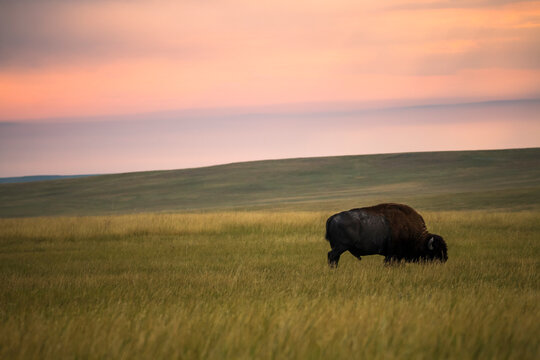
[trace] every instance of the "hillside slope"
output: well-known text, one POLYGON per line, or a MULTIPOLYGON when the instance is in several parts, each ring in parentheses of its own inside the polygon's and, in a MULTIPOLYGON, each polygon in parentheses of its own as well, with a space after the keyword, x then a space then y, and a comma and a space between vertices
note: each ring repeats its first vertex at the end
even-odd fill
POLYGON ((88 176, 93 176, 91 175, 38 175, 36 176, 28 176, 12 177, 8 177, 0 178, 0 183, 17 183, 30 182, 43 181, 56 180, 72 178, 78 178, 88 176))
POLYGON ((220 210, 231 209, 296 209, 337 210, 390 201, 408 203, 421 209, 436 210, 471 209, 540 209, 540 148, 509 150, 412 153, 275 160, 240 163, 193 169, 131 173, 27 183, 0 184, 0 217, 55 215, 80 215, 164 211, 220 210))

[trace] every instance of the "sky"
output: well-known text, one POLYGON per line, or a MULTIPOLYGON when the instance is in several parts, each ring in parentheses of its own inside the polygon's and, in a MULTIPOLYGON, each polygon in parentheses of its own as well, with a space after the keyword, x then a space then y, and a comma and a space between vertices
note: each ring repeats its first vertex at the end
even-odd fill
POLYGON ((526 147, 540 147, 540 9, 539 1, 472 0, 388 1, 337 0, 333 1, 147 0, 0 0, 0 177, 45 174, 84 174, 184 168, 259 159, 393 152, 526 147))

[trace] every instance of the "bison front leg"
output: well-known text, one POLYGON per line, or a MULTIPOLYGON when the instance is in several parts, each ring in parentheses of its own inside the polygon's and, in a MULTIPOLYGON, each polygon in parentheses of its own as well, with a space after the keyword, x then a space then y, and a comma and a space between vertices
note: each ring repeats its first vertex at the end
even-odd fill
POLYGON ((386 256, 384 260, 384 264, 387 265, 387 266, 400 264, 402 259, 395 256, 386 256))
POLYGON ((328 253, 328 263, 331 268, 336 268, 338 265, 339 259, 341 255, 347 249, 340 247, 335 247, 329 252, 328 253))

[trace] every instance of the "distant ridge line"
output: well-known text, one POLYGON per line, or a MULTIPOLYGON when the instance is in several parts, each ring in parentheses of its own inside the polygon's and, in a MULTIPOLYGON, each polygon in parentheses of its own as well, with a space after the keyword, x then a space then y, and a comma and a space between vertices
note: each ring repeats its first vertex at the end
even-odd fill
POLYGON ((102 176, 138 174, 149 173, 175 171, 184 171, 206 169, 225 166, 254 163, 276 161, 298 160, 343 158, 348 157, 371 156, 427 154, 431 153, 436 154, 447 153, 470 152, 515 151, 540 149, 540 147, 526 147, 524 148, 483 149, 471 150, 452 150, 420 151, 391 152, 385 153, 361 154, 350 154, 313 156, 284 158, 274 158, 251 160, 227 162, 223 163, 183 168, 165 169, 152 169, 136 171, 90 174, 62 175, 34 175, 10 177, 0 177, 0 184, 19 183, 26 183, 31 182, 81 178, 85 177, 102 176))
POLYGON ((28 176, 12 177, 8 177, 0 178, 0 184, 15 183, 35 182, 40 181, 45 181, 65 179, 70 179, 86 177, 91 176, 96 176, 101 174, 90 174, 88 175, 34 175, 28 176))
POLYGON ((316 157, 279 160, 254 161, 188 169, 136 172, 45 181, 5 184, 0 184, 0 218, 44 216, 74 216, 174 212, 277 210, 297 211, 306 210, 330 213, 364 204, 374 204, 386 202, 405 203, 422 210, 439 211, 469 210, 540 211, 540 148, 503 150, 452 151, 316 157))

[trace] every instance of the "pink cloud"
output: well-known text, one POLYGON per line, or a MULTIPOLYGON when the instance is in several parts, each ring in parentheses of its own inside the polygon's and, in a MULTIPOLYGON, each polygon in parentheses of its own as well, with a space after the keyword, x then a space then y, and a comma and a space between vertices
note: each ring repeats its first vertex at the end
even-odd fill
POLYGON ((189 2, 161 1, 83 1, 69 2, 43 1, 0 4, 0 37, 0 120, 65 116, 130 113, 194 107, 238 106, 304 102, 365 101, 416 99, 421 103, 437 98, 497 99, 502 98, 534 97, 540 94, 540 66, 537 41, 540 29, 540 7, 537 2, 517 3, 458 2, 451 6, 446 2, 433 3, 397 1, 381 5, 350 1, 327 2, 241 1, 189 2))

